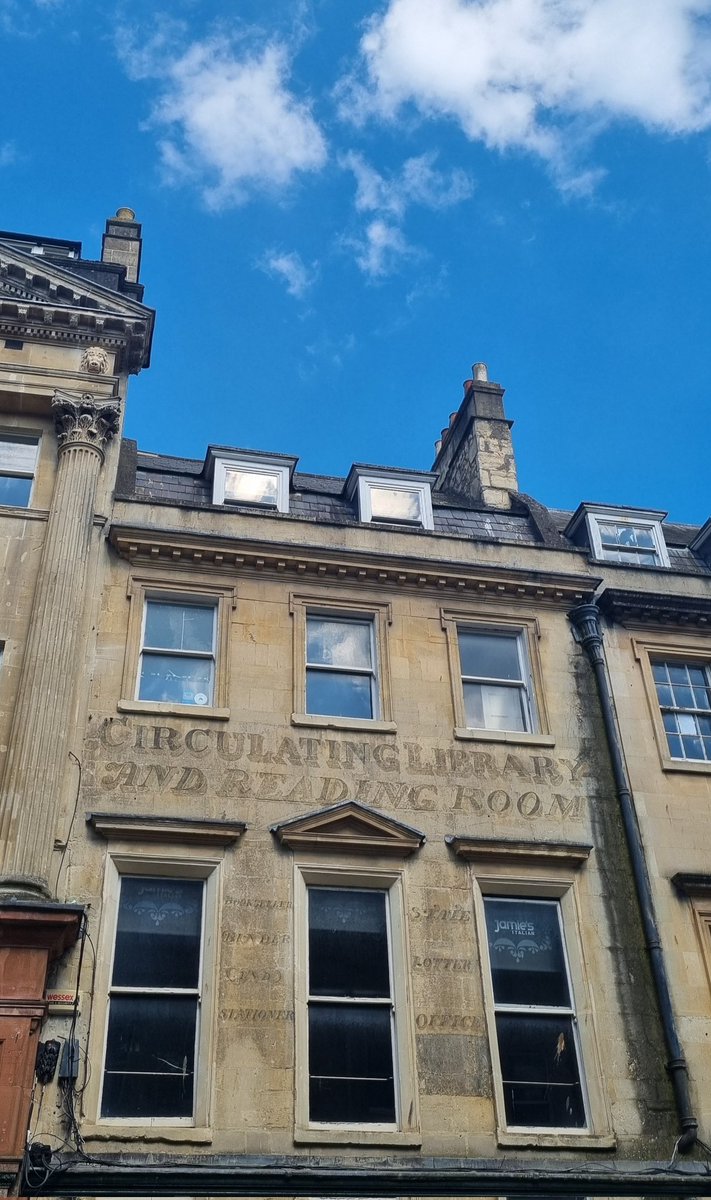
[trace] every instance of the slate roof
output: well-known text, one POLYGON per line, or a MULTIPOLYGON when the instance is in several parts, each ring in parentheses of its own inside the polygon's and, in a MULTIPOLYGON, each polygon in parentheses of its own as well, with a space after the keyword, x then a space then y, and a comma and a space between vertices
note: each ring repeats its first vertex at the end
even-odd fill
MULTIPOLYGON (((516 496, 512 511, 501 511, 475 504, 458 495, 433 490, 434 534, 471 540, 514 545, 541 546, 585 555, 587 549, 573 542, 563 534, 573 514, 567 510, 548 509, 526 496, 516 496)), ((206 477, 204 460, 189 459, 138 451, 134 443, 126 439, 122 446, 122 468, 119 473, 119 498, 196 509, 212 509, 212 486, 206 477)), ((297 472, 293 476, 289 514, 269 513, 270 519, 287 520, 295 519, 340 526, 359 525, 355 503, 345 498, 345 478, 297 472)), ((695 526, 663 522, 672 569, 694 575, 711 576, 711 568, 687 547, 699 529, 695 526)), ((233 506, 237 511, 254 512, 247 506, 233 506)), ((430 538, 431 532, 412 530, 430 538)), ((420 474, 429 478, 428 473, 412 471, 413 476, 420 474)))

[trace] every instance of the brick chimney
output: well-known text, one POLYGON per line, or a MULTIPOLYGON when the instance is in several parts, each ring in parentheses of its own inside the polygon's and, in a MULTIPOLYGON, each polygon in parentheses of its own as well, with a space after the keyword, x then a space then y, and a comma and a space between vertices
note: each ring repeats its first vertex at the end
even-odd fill
POLYGON ((116 216, 107 220, 102 242, 101 262, 116 263, 126 267, 126 282, 137 283, 139 276, 142 244, 141 233, 141 225, 135 221, 135 212, 129 208, 122 207, 117 210, 116 216))
POLYGON ((511 493, 519 490, 511 434, 512 422, 506 419, 503 404, 504 389, 498 384, 489 381, 486 363, 475 363, 471 378, 464 383, 464 398, 458 412, 451 414, 449 427, 442 431, 442 439, 436 443, 436 456, 432 470, 438 474, 437 488, 456 493, 490 507, 508 510, 511 506, 511 493))

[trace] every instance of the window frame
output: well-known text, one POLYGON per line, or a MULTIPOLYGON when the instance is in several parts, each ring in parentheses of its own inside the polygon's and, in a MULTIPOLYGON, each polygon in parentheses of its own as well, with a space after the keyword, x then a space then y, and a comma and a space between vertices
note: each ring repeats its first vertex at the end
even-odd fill
POLYGON ((524 745, 554 746, 555 738, 551 736, 545 699, 539 644, 542 635, 539 620, 535 618, 485 613, 480 610, 456 610, 441 608, 440 622, 446 638, 454 716, 454 735, 457 739, 505 742, 524 745), (495 636, 517 636, 524 677, 520 682, 527 700, 530 728, 524 731, 487 729, 467 726, 467 721, 459 640, 459 630, 495 636))
POLYGON ((698 642, 676 640, 672 642, 633 637, 631 641, 634 655, 639 664, 661 767, 664 772, 677 772, 711 774, 711 760, 673 758, 670 752, 660 704, 658 699, 652 666, 655 661, 677 662, 684 665, 701 666, 711 671, 711 649, 701 647, 698 642))
POLYGON ((389 733, 397 732, 392 716, 392 697, 389 664, 387 630, 392 621, 391 603, 382 601, 366 602, 290 594, 289 607, 293 622, 293 706, 291 721, 292 725, 389 733), (377 698, 377 716, 367 718, 307 713, 306 708, 307 661, 307 622, 310 615, 326 619, 370 623, 374 658, 372 687, 377 698))
POLYGON ((515 852, 507 863, 504 843, 500 843, 500 860, 493 863, 485 853, 480 860, 475 853, 465 853, 471 864, 475 912, 485 1011, 492 1066, 498 1145, 503 1146, 530 1146, 575 1148, 615 1146, 602 1078, 601 1060, 596 1034, 591 990, 587 976, 585 955, 581 937, 583 928, 576 875, 581 861, 566 863, 563 847, 556 862, 542 848, 530 847, 529 864, 517 860, 522 856, 515 852), (499 1055, 496 1015, 484 900, 487 896, 504 898, 554 900, 558 902, 564 949, 568 968, 568 980, 573 1003, 581 1082, 586 1105, 587 1127, 522 1127, 509 1125, 507 1121, 499 1055))
POLYGON ((404 530, 413 529, 433 530, 434 524, 430 481, 414 478, 384 474, 358 474, 358 500, 359 518, 361 522, 377 525, 396 526, 404 530), (394 492, 403 491, 416 494, 419 500, 421 519, 416 521, 374 516, 371 493, 374 488, 394 492))
POLYGON ((290 465, 275 457, 248 458, 237 455, 221 455, 214 458, 212 504, 237 509, 241 507, 262 513, 267 512, 276 512, 288 514, 291 470, 290 465), (248 474, 277 476, 277 495, 275 504, 226 499, 225 494, 227 474, 232 468, 248 474))
POLYGON ((341 865, 316 863, 306 859, 294 863, 295 1063, 296 1088, 294 1141, 298 1144, 383 1145, 420 1145, 419 1102, 415 1071, 415 1038, 407 928, 404 870, 378 864, 345 862, 341 865), (387 893, 393 1022, 393 1068, 395 1083, 396 1122, 392 1123, 315 1122, 310 1119, 309 1102, 308 1008, 309 916, 308 892, 310 887, 329 887, 345 890, 373 890, 387 893))
POLYGON ((644 512, 637 513, 633 510, 618 510, 611 508, 596 507, 584 509, 592 556, 595 560, 632 569, 669 568, 671 564, 662 528, 661 515, 654 515, 644 512), (653 564, 639 562, 626 563, 617 558, 604 547, 599 524, 607 522, 647 530, 651 533, 654 544, 654 549, 659 561, 653 564))
MULTIPOLYGON (((202 719, 229 719, 229 637, 231 612, 236 606, 236 594, 234 585, 217 585, 198 583, 178 577, 165 578, 132 575, 129 580, 127 594, 130 606, 120 698, 117 707, 120 712, 150 712, 167 715, 188 715, 202 719), (197 705, 137 698, 140 684, 140 669, 144 650, 143 637, 148 601, 211 607, 215 610, 213 696, 210 705, 197 705)), ((202 652, 193 657, 203 657, 202 652)))
MULTIPOLYGON (((0 428, 0 447, 5 443, 13 443, 17 446, 34 444, 35 451, 32 472, 26 469, 20 470, 12 470, 0 465, 0 477, 4 478, 30 480, 30 488, 26 504, 4 504, 0 501, 0 511, 5 511, 17 509, 26 510, 32 506, 37 478, 37 470, 40 459, 41 441, 41 433, 31 430, 15 428, 0 428)), ((0 460, 3 454, 0 449, 0 460)))
POLYGON ((220 910, 222 857, 198 845, 182 846, 166 844, 164 853, 143 853, 129 844, 116 845, 107 853, 97 957, 92 1061, 101 1062, 101 1068, 90 1075, 87 1087, 87 1111, 90 1122, 81 1128, 86 1137, 113 1140, 133 1140, 137 1139, 206 1142, 210 1140, 212 1078, 216 1029, 217 951, 220 910), (179 880, 200 880, 204 881, 200 974, 195 1063, 195 1085, 192 1117, 108 1117, 101 1114, 104 1072, 111 1004, 111 984, 122 878, 142 876, 179 880))

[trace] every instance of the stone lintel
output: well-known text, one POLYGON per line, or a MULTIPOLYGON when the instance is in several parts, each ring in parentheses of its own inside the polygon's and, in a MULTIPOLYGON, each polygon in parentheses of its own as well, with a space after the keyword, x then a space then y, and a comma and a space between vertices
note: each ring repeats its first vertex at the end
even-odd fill
POLYGON ((527 862, 539 865, 544 863, 578 867, 587 861, 593 848, 591 844, 557 841, 535 842, 517 839, 492 839, 461 835, 447 835, 445 841, 457 856, 469 861, 475 860, 481 863, 492 862, 527 862))
POLYGON ((271 827, 271 831, 281 844, 293 849, 325 850, 375 855, 382 854, 398 857, 407 857, 419 849, 427 839, 422 832, 373 810, 357 801, 350 800, 296 817, 271 827))
POLYGON ((91 812, 86 814, 86 822, 97 834, 107 839, 153 842, 164 842, 168 841, 227 847, 238 841, 245 831, 247 825, 241 821, 228 821, 134 814, 130 813, 111 813, 91 812))
POLYGON ((680 891, 688 895, 704 895, 706 898, 711 897, 711 874, 677 872, 671 879, 672 884, 680 891))
MULTIPOLYGON (((675 594, 636 590, 606 588, 598 598, 598 607, 610 618, 626 625, 693 627, 708 628, 711 624, 711 597, 704 595, 675 594)), ((660 567, 666 578, 670 575, 670 568, 660 567)), ((658 568, 648 567, 644 571, 653 572, 658 568)))

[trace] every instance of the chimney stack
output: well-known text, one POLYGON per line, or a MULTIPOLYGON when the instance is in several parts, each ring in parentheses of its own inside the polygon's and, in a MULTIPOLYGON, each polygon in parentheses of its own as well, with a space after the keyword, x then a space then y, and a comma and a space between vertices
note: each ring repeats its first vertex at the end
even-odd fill
POLYGON ((511 508, 511 494, 519 490, 511 434, 512 422, 506 419, 503 404, 504 389, 498 384, 489 381, 486 363, 475 363, 472 369, 472 378, 464 383, 464 398, 458 412, 451 417, 449 427, 443 431, 432 470, 438 473, 437 488, 457 493, 471 500, 493 508, 506 509, 511 508))
POLYGON ((102 241, 101 261, 107 263, 115 263, 126 267, 126 282, 137 283, 139 278, 142 243, 141 234, 141 225, 135 221, 135 211, 126 207, 122 207, 117 210, 115 217, 108 219, 102 241))

